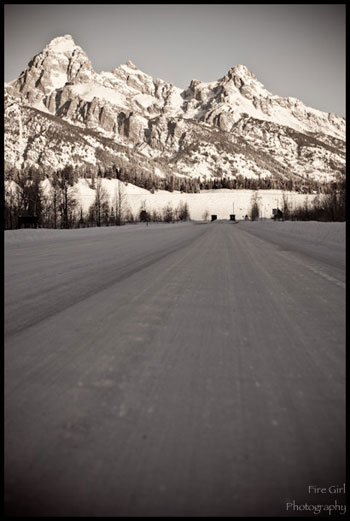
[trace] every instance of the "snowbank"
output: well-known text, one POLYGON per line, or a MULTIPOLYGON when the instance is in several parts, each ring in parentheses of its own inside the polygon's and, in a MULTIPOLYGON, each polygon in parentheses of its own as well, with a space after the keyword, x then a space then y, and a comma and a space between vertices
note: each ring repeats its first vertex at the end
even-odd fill
POLYGON ((43 229, 45 228, 32 229, 5 230, 5 248, 21 247, 26 244, 31 244, 34 242, 54 241, 55 242, 71 240, 74 241, 81 238, 88 238, 92 240, 96 239, 100 239, 106 236, 111 235, 139 232, 143 234, 148 230, 153 230, 157 228, 162 230, 169 228, 173 229, 193 225, 189 222, 177 223, 149 223, 148 227, 145 223, 129 224, 121 226, 81 228, 79 229, 43 229))
POLYGON ((285 236, 306 239, 315 242, 326 243, 337 245, 345 245, 346 235, 346 222, 329 222, 307 221, 277 221, 267 220, 269 221, 249 222, 240 223, 240 226, 244 226, 245 229, 253 231, 258 225, 260 230, 265 230, 268 232, 276 229, 285 236))

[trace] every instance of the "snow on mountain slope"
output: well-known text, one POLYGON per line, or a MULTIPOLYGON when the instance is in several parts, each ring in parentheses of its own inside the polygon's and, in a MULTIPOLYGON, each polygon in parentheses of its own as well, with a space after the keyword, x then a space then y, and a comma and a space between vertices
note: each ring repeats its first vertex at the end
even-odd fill
POLYGON ((205 178, 224 176, 234 178, 238 175, 260 178, 266 176, 283 178, 304 177, 327 180, 334 178, 345 170, 345 119, 307 107, 297 99, 280 97, 269 92, 259 80, 243 64, 232 67, 223 78, 207 83, 192 79, 189 88, 182 90, 160 79, 154 79, 139 69, 130 60, 109 72, 96 73, 82 48, 78 46, 70 35, 55 38, 30 61, 18 79, 5 86, 5 157, 7 164, 19 166, 31 165, 58 168, 66 164, 83 165, 100 165, 109 157, 121 157, 124 153, 121 149, 116 153, 115 146, 125 147, 136 162, 165 175, 168 166, 175 175, 205 178))
POLYGON ((95 98, 107 101, 119 107, 125 106, 126 100, 125 95, 117 90, 113 88, 108 87, 91 82, 89 83, 82 83, 75 85, 71 88, 71 92, 73 96, 76 96, 83 100, 90 102, 95 98))
POLYGON ((301 132, 308 132, 323 131, 327 134, 343 139, 345 135, 345 121, 337 115, 324 113, 306 106, 300 101, 295 98, 284 98, 270 93, 246 67, 241 64, 229 70, 226 76, 216 82, 204 83, 194 79, 185 94, 188 99, 187 112, 204 121, 217 124, 224 130, 230 131, 233 126, 245 113, 254 118, 273 122, 280 125, 290 127, 301 132))

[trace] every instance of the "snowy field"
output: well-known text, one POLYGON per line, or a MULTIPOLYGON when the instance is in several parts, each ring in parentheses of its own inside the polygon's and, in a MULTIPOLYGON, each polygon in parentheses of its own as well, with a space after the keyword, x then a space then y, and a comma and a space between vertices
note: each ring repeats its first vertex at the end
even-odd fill
MULTIPOLYGON (((210 223, 158 224, 72 230, 17 230, 5 232, 5 504, 7 515, 26 516, 205 517, 286 516, 286 502, 291 498, 300 504, 310 500, 308 485, 345 482, 345 223, 218 221, 210 223)), ((334 503, 334 496, 323 495, 322 503, 334 503)))
MULTIPOLYGON (((237 219, 243 219, 245 215, 250 213, 252 198, 256 193, 261 216, 269 219, 272 215, 272 209, 277 207, 283 208, 283 193, 291 209, 303 205, 306 200, 311 204, 316 194, 303 194, 278 190, 235 190, 223 189, 202 191, 198 193, 185 193, 160 190, 154 193, 130 183, 126 184, 116 179, 101 179, 101 186, 106 190, 110 204, 115 207, 115 199, 119 184, 122 186, 122 191, 125 196, 125 206, 129 208, 135 216, 139 216, 140 208, 145 207, 150 213, 154 210, 161 212, 169 204, 174 209, 183 203, 187 203, 189 208, 191 218, 195 220, 204 220, 204 214, 216 214, 219 219, 228 219, 230 214, 234 213, 237 219)), ((80 179, 71 190, 83 212, 88 212, 89 207, 94 203, 96 190, 91 188, 90 183, 85 179, 80 179)), ((51 182, 47 179, 41 183, 45 194, 49 195, 51 188, 51 182)), ((12 181, 4 183, 9 190, 14 190, 17 185, 12 181)))
MULTIPOLYGON (((153 194, 146 190, 131 184, 121 183, 126 196, 128 205, 134 214, 138 214, 143 203, 148 211, 156 210, 160 211, 169 204, 175 209, 180 203, 187 202, 191 217, 195 220, 202 220, 206 210, 209 215, 215 214, 221 219, 229 218, 230 214, 235 213, 237 219, 242 219, 250 210, 252 197, 256 192, 249 190, 234 190, 224 189, 203 191, 197 194, 174 192, 159 190, 153 194)), ((283 207, 283 192, 279 190, 261 190, 257 192, 262 217, 271 217, 273 208, 283 207)), ((81 179, 76 186, 77 197, 84 211, 88 211, 89 206, 94 202, 95 191, 90 188, 86 180, 81 179)), ((316 195, 307 195, 294 192, 284 192, 292 208, 303 204, 306 198, 311 202, 316 195)), ((102 185, 108 193, 112 205, 119 181, 102 179, 102 185)))

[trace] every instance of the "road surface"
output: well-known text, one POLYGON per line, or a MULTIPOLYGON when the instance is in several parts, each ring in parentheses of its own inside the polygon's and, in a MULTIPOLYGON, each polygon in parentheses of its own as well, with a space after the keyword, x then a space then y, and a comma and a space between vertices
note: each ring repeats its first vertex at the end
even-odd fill
POLYGON ((341 502, 342 495, 321 496, 309 492, 308 486, 328 487, 344 483, 345 435, 345 243, 335 241, 332 232, 314 239, 306 234, 293 234, 292 223, 243 223, 216 222, 205 224, 183 224, 61 231, 25 230, 5 233, 20 240, 5 242, 5 503, 7 515, 44 516, 222 516, 302 515, 294 504, 341 502))

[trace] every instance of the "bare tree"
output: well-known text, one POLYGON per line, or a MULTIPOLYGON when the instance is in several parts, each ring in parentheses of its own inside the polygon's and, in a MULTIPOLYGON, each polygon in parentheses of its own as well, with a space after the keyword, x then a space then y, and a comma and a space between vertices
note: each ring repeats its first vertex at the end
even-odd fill
POLYGON ((52 214, 53 226, 55 230, 57 227, 58 213, 58 209, 60 204, 61 194, 59 186, 57 173, 55 172, 53 175, 52 181, 52 185, 51 196, 52 202, 51 206, 52 210, 52 214))
POLYGON ((205 209, 204 213, 203 211, 202 219, 206 221, 209 220, 209 213, 208 209, 205 209))
POLYGON ((112 206, 110 211, 109 222, 110 225, 114 225, 116 224, 115 211, 113 206, 112 206))
POLYGON ((288 199, 288 198, 285 192, 283 192, 282 201, 282 207, 283 217, 286 221, 287 220, 290 218, 290 205, 288 199))
POLYGON ((160 222, 162 220, 162 216, 161 216, 160 212, 155 209, 153 209, 151 216, 152 223, 153 222, 160 222))
POLYGON ((259 218, 260 210, 258 200, 258 196, 256 191, 252 196, 251 200, 250 217, 253 222, 259 218))
POLYGON ((53 226, 53 202, 52 197, 53 189, 51 188, 49 193, 45 192, 42 196, 42 202, 41 223, 42 227, 47 227, 49 228, 53 226))
POLYGON ((173 222, 174 218, 174 211, 172 206, 171 203, 167 203, 169 204, 163 209, 163 218, 164 222, 173 222))
POLYGON ((125 190, 122 183, 118 180, 117 188, 115 194, 115 215, 116 225, 119 226, 124 223, 129 207, 128 209, 127 195, 125 194, 125 190))
POLYGON ((16 184, 12 185, 10 183, 6 183, 5 186, 5 229, 12 229, 16 228, 19 210, 20 192, 20 188, 16 184))
POLYGON ((74 209, 77 203, 76 198, 76 191, 73 187, 72 177, 73 173, 73 169, 72 166, 68 166, 58 173, 56 186, 59 191, 59 209, 61 216, 61 228, 69 228, 72 224, 72 218, 74 213, 74 209))
POLYGON ((96 184, 96 190, 94 203, 92 205, 91 212, 96 223, 99 228, 102 223, 107 224, 109 220, 109 198, 107 190, 102 186, 102 181, 99 177, 96 184))
POLYGON ((177 209, 177 216, 180 221, 186 221, 190 220, 190 214, 187 202, 180 202, 180 203, 177 209))

